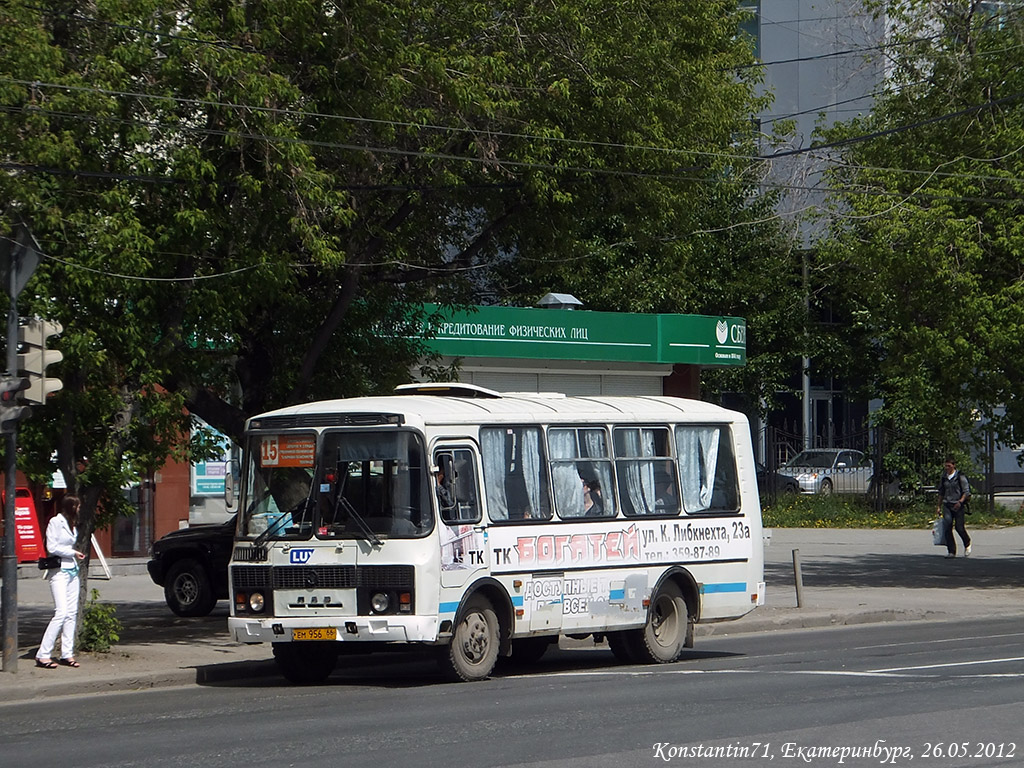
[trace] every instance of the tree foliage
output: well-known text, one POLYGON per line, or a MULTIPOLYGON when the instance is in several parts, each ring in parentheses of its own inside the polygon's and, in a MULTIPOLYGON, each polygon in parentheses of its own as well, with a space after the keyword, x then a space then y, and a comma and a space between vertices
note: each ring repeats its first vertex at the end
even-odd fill
POLYGON ((246 417, 284 404, 385 390, 404 379, 421 354, 419 308, 425 300, 453 305, 508 291, 508 275, 519 268, 533 286, 579 275, 567 288, 581 291, 594 308, 735 313, 766 305, 763 339, 783 338, 787 303, 775 302, 786 269, 785 252, 749 197, 757 181, 749 118, 760 107, 749 49, 737 36, 736 0, 598 2, 594 0, 359 0, 347 4, 309 0, 94 0, 90 3, 9 1, 0 8, 0 203, 5 227, 25 220, 47 256, 20 301, 19 311, 61 321, 64 389, 23 430, 23 465, 43 474, 53 446, 70 485, 84 492, 83 519, 101 498, 114 511, 124 484, 174 451, 200 456, 202 439, 181 444, 193 414, 237 440, 246 417))
POLYGON ((871 114, 831 131, 827 137, 842 157, 831 183, 838 202, 833 214, 832 238, 822 247, 821 259, 831 268, 833 293, 845 318, 851 375, 864 383, 863 394, 884 399, 882 418, 952 445, 982 417, 991 420, 1002 443, 1019 444, 1024 433, 1024 340, 1022 191, 1024 131, 1024 17, 1018 3, 1001 4, 997 14, 988 3, 900 0, 878 4, 894 23, 892 79, 871 114))

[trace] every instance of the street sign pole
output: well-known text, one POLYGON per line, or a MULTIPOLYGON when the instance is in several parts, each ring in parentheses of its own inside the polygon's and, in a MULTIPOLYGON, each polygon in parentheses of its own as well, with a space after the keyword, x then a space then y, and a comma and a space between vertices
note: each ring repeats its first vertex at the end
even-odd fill
MULTIPOLYGON (((4 435, 6 444, 3 553, 2 558, 2 587, 0 591, 0 607, 3 630, 3 672, 17 673, 18 659, 18 620, 16 531, 16 429, 12 429, 4 435)), ((17 349, 19 320, 16 300, 38 263, 39 255, 38 248, 27 227, 19 225, 14 242, 6 241, 2 262, 5 273, 9 304, 7 316, 6 369, 8 377, 17 375, 18 365, 17 349)))

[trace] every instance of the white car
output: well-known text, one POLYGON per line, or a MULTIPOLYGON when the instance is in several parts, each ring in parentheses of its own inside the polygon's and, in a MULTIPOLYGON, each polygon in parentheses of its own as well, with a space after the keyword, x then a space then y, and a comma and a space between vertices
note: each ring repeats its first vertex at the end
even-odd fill
POLYGON ((801 493, 828 495, 834 493, 842 493, 851 494, 868 492, 873 475, 873 463, 861 451, 846 449, 813 449, 802 451, 779 468, 779 473, 793 477, 799 485, 801 493))

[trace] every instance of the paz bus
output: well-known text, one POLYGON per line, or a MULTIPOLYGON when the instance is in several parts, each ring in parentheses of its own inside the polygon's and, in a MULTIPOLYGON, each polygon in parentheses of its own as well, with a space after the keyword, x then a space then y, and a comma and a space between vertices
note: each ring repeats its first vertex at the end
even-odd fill
POLYGON ((249 419, 237 492, 238 526, 229 572, 231 592, 229 631, 241 643, 270 643, 279 669, 292 683, 322 682, 334 669, 340 654, 409 645, 430 646, 449 679, 470 681, 488 678, 500 656, 525 664, 536 660, 561 636, 607 641, 616 658, 627 663, 672 663, 693 643, 694 624, 740 618, 765 601, 760 507, 747 417, 705 402, 669 397, 572 397, 554 394, 501 393, 461 384, 400 386, 393 395, 305 403, 249 419))

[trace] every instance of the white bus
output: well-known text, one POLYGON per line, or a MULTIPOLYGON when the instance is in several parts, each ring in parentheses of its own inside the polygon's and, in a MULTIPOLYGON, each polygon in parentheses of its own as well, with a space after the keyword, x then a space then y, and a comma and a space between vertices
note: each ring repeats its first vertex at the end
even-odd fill
POLYGON ((435 647, 442 668, 451 679, 476 680, 489 676, 500 655, 522 662, 534 661, 561 635, 607 641, 617 658, 630 663, 674 661, 693 641, 694 623, 740 618, 764 601, 762 529, 749 427, 744 415, 703 402, 669 397, 570 397, 544 394, 496 393, 469 385, 420 385, 401 386, 395 395, 316 402, 286 408, 249 419, 239 488, 237 536, 230 568, 232 637, 243 643, 270 643, 283 674, 292 682, 319 682, 333 671, 340 653, 408 643, 435 647))

